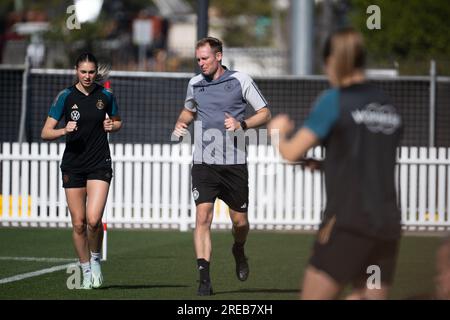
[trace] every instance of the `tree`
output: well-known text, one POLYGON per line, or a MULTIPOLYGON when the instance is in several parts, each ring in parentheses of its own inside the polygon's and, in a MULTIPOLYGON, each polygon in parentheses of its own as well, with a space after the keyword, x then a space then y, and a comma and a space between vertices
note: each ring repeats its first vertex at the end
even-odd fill
POLYGON ((272 38, 271 28, 273 8, 272 1, 232 1, 212 0, 209 5, 217 9, 221 18, 226 19, 226 23, 223 27, 224 31, 223 40, 230 47, 240 47, 267 46, 271 44, 272 38))
POLYGON ((429 69, 429 60, 436 59, 438 67, 438 72, 442 74, 450 74, 450 65, 448 61, 450 56, 450 25, 449 21, 450 13, 450 2, 446 0, 410 0, 406 1, 396 0, 351 0, 352 7, 350 16, 352 25, 363 33, 368 51, 371 63, 375 65, 392 65, 397 61, 401 74, 427 74, 429 69), (381 29, 368 30, 366 23, 369 16, 366 12, 369 5, 376 5, 380 7, 381 13, 381 29))

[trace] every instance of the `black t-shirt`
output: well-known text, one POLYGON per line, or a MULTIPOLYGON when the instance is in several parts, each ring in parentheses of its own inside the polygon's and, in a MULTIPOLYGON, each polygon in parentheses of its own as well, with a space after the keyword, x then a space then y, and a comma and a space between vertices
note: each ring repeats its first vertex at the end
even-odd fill
POLYGON ((60 121, 64 117, 66 123, 69 121, 77 121, 77 130, 66 135, 66 146, 61 165, 61 170, 75 173, 92 171, 101 168, 111 168, 111 160, 107 134, 104 130, 103 123, 107 113, 110 117, 118 115, 118 107, 114 95, 103 87, 95 83, 95 88, 89 95, 85 95, 74 86, 67 88, 59 93, 51 107, 48 116, 60 121))
POLYGON ((327 198, 324 222, 335 215, 337 227, 380 238, 395 238, 399 236, 401 231, 401 216, 396 202, 395 177, 396 151, 399 142, 401 130, 401 119, 395 108, 390 104, 389 99, 382 91, 366 83, 362 83, 343 88, 327 90, 318 100, 305 125, 321 139, 326 148, 326 157, 324 167, 327 198))

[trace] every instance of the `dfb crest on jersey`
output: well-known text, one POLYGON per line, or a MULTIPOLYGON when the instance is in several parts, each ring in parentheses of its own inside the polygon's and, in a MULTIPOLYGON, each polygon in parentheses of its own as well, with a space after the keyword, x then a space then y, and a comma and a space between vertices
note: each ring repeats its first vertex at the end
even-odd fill
POLYGON ((70 117, 72 121, 78 121, 80 119, 80 115, 79 111, 75 110, 71 112, 70 117))
POLYGON ((98 100, 96 105, 97 109, 101 110, 104 109, 104 105, 105 106, 102 100, 100 99, 98 100))
POLYGON ((225 85, 224 89, 226 90, 224 91, 231 92, 235 86, 231 81, 228 81, 225 85))

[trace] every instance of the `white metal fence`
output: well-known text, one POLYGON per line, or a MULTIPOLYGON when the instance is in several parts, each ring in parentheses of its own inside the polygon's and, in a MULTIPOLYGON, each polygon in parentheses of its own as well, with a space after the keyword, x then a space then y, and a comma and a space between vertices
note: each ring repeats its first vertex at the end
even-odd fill
MULTIPOLYGON (((114 174, 108 199, 105 218, 109 226, 131 228, 175 228, 187 230, 195 225, 195 206, 191 196, 190 185, 191 146, 185 144, 169 145, 111 144, 114 174)), ((0 225, 27 226, 70 226, 70 215, 67 208, 59 165, 65 144, 32 143, 3 143, 1 155, 1 188, 0 225)), ((319 223, 326 198, 323 176, 320 172, 284 163, 271 146, 249 146, 248 164, 250 193, 248 213, 251 226, 258 229, 316 229, 319 223)), ((396 170, 396 182, 403 223, 406 229, 427 230, 450 230, 450 149, 403 147, 398 150, 398 164, 396 170)), ((215 205, 213 228, 227 228, 231 226, 226 205, 218 200, 215 205)), ((310 151, 310 157, 323 158, 322 149, 318 148, 310 151)))

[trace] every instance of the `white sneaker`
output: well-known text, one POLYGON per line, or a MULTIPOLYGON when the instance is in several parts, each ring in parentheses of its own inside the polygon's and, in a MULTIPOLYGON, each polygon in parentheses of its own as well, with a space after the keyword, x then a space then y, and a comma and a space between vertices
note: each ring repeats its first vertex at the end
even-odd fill
POLYGON ((103 281, 103 278, 101 270, 100 263, 93 263, 91 264, 92 282, 92 288, 98 288, 102 285, 103 281))
POLYGON ((87 290, 93 289, 92 288, 92 278, 91 273, 87 273, 89 274, 83 275, 83 281, 81 285, 80 289, 87 290))

